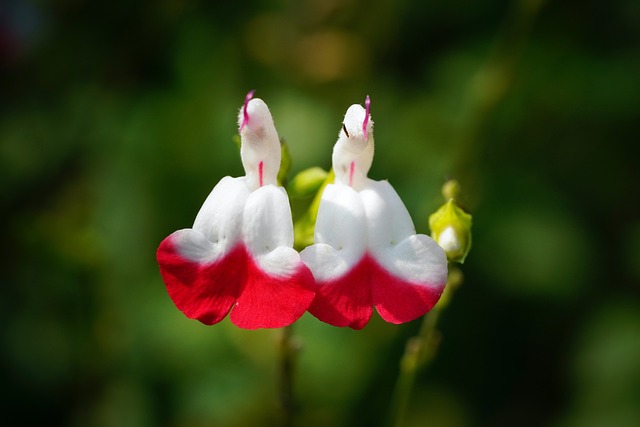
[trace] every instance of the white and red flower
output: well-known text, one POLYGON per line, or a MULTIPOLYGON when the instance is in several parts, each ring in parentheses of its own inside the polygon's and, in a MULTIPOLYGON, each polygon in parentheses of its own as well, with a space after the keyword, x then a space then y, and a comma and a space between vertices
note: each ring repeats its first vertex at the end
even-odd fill
POLYGON ((197 319, 207 325, 218 323, 230 313, 230 320, 239 327, 249 329, 282 327, 293 323, 307 310, 315 295, 315 283, 310 271, 293 248, 293 228, 290 206, 285 190, 277 185, 276 177, 280 166, 281 150, 279 139, 269 109, 261 99, 253 99, 250 91, 239 114, 238 122, 242 142, 241 157, 246 175, 238 178, 225 177, 215 186, 197 215, 193 227, 176 231, 162 241, 157 251, 157 258, 168 293, 175 304, 187 317, 197 319))
POLYGON ((370 101, 368 96, 365 106, 353 105, 347 110, 337 143, 334 147, 332 159, 336 182, 327 186, 321 198, 315 229, 315 244, 300 252, 302 259, 312 271, 316 281, 317 293, 309 311, 320 320, 336 326, 348 326, 354 329, 362 329, 369 320, 374 306, 382 318, 390 323, 401 323, 413 320, 425 314, 436 304, 445 287, 447 275, 447 260, 444 252, 429 236, 417 234, 407 209, 392 186, 386 181, 374 181, 367 177, 373 158, 374 151, 373 130, 369 112, 370 101))

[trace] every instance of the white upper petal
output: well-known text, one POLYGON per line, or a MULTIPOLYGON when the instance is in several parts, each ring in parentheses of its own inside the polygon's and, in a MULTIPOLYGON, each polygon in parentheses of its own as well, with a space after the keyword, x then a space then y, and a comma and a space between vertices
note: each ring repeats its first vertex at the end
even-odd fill
MULTIPOLYGON (((364 133, 363 132, 363 126, 366 116, 366 109, 358 104, 352 104, 347 110, 344 117, 343 124, 350 136, 362 141, 362 144, 366 142, 364 133)), ((370 138, 373 133, 373 122, 370 117, 367 123, 367 137, 370 138)))
POLYGON ((366 182, 368 172, 372 163, 374 152, 374 143, 372 127, 373 123, 370 119, 367 125, 368 132, 365 138, 362 128, 366 113, 365 109, 357 104, 353 104, 346 112, 343 122, 343 126, 339 133, 338 140, 334 146, 332 157, 332 164, 335 174, 335 182, 349 185, 358 190, 364 186, 366 182))
POLYGON ((225 177, 216 185, 207 198, 197 215, 192 228, 198 231, 213 243, 221 245, 224 250, 230 249, 238 243, 242 237, 241 231, 242 215, 246 201, 250 193, 244 177, 237 178, 225 177))
POLYGON ((362 257, 366 251, 367 243, 366 217, 361 198, 357 192, 347 185, 339 184, 331 184, 326 187, 322 196, 315 228, 315 244, 307 248, 300 253, 302 258, 312 271, 316 280, 325 281, 341 276, 354 266, 362 257))
MULTIPOLYGON (((254 190, 261 185, 277 184, 276 180, 281 160, 281 148, 278 135, 270 112, 266 104, 259 97, 250 100, 246 106, 246 111, 249 117, 240 134, 241 138, 241 157, 250 189, 254 190)), ((245 105, 239 111, 239 123, 243 122, 245 105)))

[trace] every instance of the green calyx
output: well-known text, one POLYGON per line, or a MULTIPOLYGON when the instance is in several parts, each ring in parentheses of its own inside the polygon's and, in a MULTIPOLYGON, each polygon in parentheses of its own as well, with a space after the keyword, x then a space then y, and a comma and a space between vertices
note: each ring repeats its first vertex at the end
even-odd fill
MULTIPOLYGON (((290 182, 293 186, 299 175, 309 171, 307 190, 312 186, 316 189, 305 194, 311 195, 315 195, 304 215, 294 222, 294 248, 299 251, 314 243, 314 234, 315 226, 322 195, 326 186, 334 181, 335 176, 332 168, 328 173, 319 168, 316 168, 323 172, 324 178, 319 180, 320 175, 319 171, 312 172, 308 169, 300 173, 290 182), (311 175, 315 175, 315 179, 311 179, 311 175)), ((302 178, 303 181, 307 178, 302 178)))

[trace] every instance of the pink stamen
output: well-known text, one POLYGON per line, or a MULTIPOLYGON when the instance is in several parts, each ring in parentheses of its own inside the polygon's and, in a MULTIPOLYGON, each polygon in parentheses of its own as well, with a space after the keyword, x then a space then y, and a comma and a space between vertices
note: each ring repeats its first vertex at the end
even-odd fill
POLYGON ((249 116, 247 111, 247 107, 249 102, 253 97, 255 90, 252 90, 246 95, 243 108, 243 121, 240 127, 239 132, 241 132, 244 127, 248 122, 249 120, 249 116))
POLYGON ((349 183, 349 186, 352 186, 353 181, 353 177, 354 173, 355 162, 352 161, 350 165, 349 183))
POLYGON ((262 187, 263 185, 263 161, 260 161, 258 169, 259 173, 259 186, 262 187))
POLYGON ((365 111, 366 109, 365 117, 362 128, 365 140, 368 139, 367 134, 367 125, 369 120, 370 112, 370 103, 371 103, 369 95, 367 95, 365 101, 365 111))

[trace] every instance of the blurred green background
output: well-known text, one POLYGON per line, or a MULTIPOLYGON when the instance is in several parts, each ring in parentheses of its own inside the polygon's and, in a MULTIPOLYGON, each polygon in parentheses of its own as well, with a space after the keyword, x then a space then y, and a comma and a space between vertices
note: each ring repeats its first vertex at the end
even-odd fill
MULTIPOLYGON (((451 176, 462 182, 464 207, 474 214, 474 246, 463 268, 465 280, 440 322, 442 338, 438 359, 419 376, 411 404, 408 426, 622 426, 640 426, 640 194, 637 176, 640 127, 640 4, 637 0, 595 1, 484 0, 425 1, 303 0, 212 2, 189 0, 52 1, 2 0, 0 7, 0 208, 2 228, 0 311, 1 414, 8 425, 126 426, 277 426, 277 331, 240 331, 226 320, 210 328, 185 318, 167 296, 155 262, 155 248, 173 230, 190 226, 204 198, 222 176, 243 174, 234 142, 237 111, 250 88, 270 105, 279 133, 291 146, 294 172, 316 165, 327 167, 345 109, 371 95, 377 153, 370 177, 390 180, 405 202, 420 232, 427 232, 427 216, 441 204, 440 185, 451 176)), ((300 426, 383 426, 405 340, 418 331, 419 321, 395 327, 375 317, 362 332, 329 327, 307 314, 294 327, 302 345, 296 381, 300 426)))

